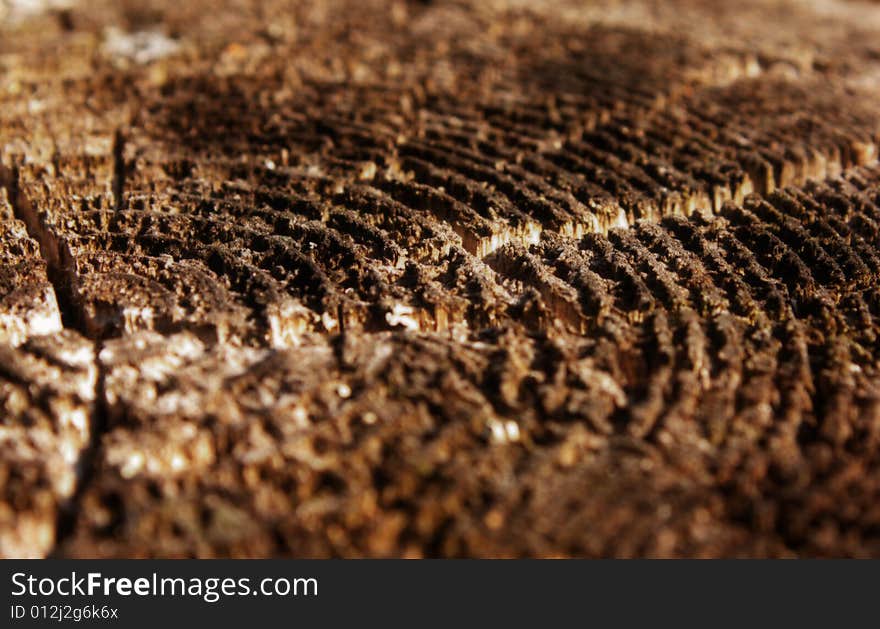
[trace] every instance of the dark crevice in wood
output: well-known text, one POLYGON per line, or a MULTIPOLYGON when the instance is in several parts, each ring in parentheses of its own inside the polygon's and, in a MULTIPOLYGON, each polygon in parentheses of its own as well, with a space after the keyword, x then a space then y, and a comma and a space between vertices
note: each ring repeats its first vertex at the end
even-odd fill
POLYGON ((105 388, 106 372, 101 363, 100 356, 104 341, 95 341, 95 358, 97 370, 95 385, 94 405, 90 417, 89 442, 80 454, 77 464, 77 484, 73 495, 59 510, 55 530, 55 544, 53 549, 48 555, 49 559, 63 556, 64 543, 73 534, 85 491, 90 487, 98 469, 100 461, 99 453, 102 439, 108 428, 106 395, 105 388))
POLYGON ((123 193, 125 182, 125 166, 124 153, 125 139, 121 129, 117 129, 114 135, 113 152, 113 175, 112 188, 114 199, 114 209, 119 212, 123 205, 123 193))

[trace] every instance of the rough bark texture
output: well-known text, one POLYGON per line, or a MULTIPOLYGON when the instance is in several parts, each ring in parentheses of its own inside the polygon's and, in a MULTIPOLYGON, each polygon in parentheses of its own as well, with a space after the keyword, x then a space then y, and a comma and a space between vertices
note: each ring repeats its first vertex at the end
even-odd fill
POLYGON ((0 556, 880 556, 880 165, 880 8, 856 1, 616 1, 535 3, 513 0, 440 2, 203 0, 188 2, 0 2, 0 556))

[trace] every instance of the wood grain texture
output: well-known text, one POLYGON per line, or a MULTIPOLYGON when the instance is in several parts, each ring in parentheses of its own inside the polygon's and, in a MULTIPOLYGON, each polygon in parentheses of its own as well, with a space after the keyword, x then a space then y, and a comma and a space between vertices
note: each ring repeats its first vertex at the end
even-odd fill
POLYGON ((880 556, 880 293, 880 108, 880 10, 869 3, 836 0, 723 3, 696 0, 565 2, 297 2, 73 2, 26 12, 7 2, 0 35, 0 454, 0 554, 7 556, 450 556, 577 557, 880 556))

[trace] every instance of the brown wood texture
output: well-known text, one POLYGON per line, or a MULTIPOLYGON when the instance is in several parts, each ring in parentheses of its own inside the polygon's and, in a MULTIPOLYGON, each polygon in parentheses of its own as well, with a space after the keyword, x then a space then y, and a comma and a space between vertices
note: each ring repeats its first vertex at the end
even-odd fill
POLYGON ((428 2, 347 1, 9 2, 0 7, 0 556, 113 557, 438 557, 581 557, 880 556, 880 165, 880 11, 875 4, 838 0, 525 2, 513 0, 428 2))

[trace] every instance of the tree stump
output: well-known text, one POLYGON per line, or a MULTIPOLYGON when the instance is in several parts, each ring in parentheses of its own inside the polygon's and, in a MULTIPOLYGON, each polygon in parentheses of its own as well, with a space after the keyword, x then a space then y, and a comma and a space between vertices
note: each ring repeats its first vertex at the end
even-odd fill
POLYGON ((514 0, 429 2, 248 0, 172 2, 0 2, 0 555, 11 557, 679 557, 880 556, 880 170, 880 8, 860 2, 649 0, 535 3, 514 0))

